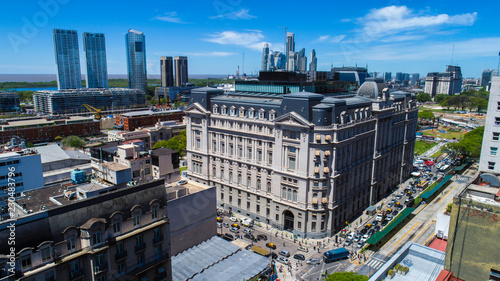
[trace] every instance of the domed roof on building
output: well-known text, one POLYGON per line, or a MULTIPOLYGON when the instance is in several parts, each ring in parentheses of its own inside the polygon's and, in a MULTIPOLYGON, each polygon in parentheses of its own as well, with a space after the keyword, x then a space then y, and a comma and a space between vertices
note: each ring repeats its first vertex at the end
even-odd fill
POLYGON ((361 86, 358 90, 357 95, 358 96, 372 99, 376 99, 379 97, 383 97, 383 90, 388 87, 387 86, 384 82, 383 78, 375 78, 369 77, 371 78, 366 78, 366 80, 361 86))

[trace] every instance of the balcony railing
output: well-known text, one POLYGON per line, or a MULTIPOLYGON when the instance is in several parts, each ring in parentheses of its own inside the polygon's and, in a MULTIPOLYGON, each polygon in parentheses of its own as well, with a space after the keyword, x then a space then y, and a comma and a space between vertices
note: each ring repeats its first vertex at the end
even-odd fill
POLYGON ((142 243, 141 245, 136 245, 135 247, 135 251, 138 252, 144 250, 146 247, 146 243, 142 243))
POLYGON ((155 245, 162 242, 163 240, 163 235, 158 236, 160 237, 155 237, 153 240, 153 244, 155 245))
POLYGON ((168 272, 164 271, 160 273, 158 273, 155 277, 155 281, 162 281, 166 279, 167 277, 167 273, 168 272))
POLYGON ((115 259, 117 262, 127 257, 127 251, 123 251, 120 253, 116 253, 115 255, 115 259))
POLYGON ((81 277, 83 277, 84 273, 83 270, 81 270, 74 272, 70 272, 69 277, 70 277, 69 280, 73 280, 77 279, 81 277))
POLYGON ((104 263, 100 265, 94 267, 94 275, 96 275, 101 273, 107 270, 108 268, 106 263, 104 263))

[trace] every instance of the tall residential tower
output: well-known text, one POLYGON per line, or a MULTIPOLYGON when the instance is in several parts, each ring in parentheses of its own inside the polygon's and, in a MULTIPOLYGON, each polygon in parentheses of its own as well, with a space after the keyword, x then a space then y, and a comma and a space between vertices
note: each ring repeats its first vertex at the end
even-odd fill
POLYGON ((314 48, 311 52, 311 59, 309 67, 310 72, 311 71, 317 71, 317 61, 315 49, 314 48))
POLYGON ((169 87, 174 86, 173 75, 173 61, 172 57, 161 57, 160 65, 161 75, 161 86, 164 87, 169 87))
POLYGON ((266 43, 263 48, 262 60, 261 67, 261 71, 267 71, 269 66, 269 56, 270 58, 269 44, 266 43))
POLYGON ((106 56, 105 37, 103 33, 91 33, 83 32, 83 41, 84 55, 86 63, 86 82, 87 88, 108 88, 108 82, 107 67, 106 56))
POLYGON ((78 39, 76 30, 71 30, 53 29, 53 35, 56 65, 57 69, 57 75, 58 89, 77 89, 82 87, 81 80, 81 73, 79 55, 78 39))
POLYGON ((188 64, 187 57, 183 56, 177 56, 174 58, 175 64, 175 86, 179 87, 184 85, 189 82, 188 81, 188 64))
POLYGON ((146 92, 147 88, 147 82, 146 59, 145 40, 145 36, 142 32, 132 29, 131 28, 125 36, 126 42, 127 62, 128 72, 129 88, 134 89, 140 89, 146 92))

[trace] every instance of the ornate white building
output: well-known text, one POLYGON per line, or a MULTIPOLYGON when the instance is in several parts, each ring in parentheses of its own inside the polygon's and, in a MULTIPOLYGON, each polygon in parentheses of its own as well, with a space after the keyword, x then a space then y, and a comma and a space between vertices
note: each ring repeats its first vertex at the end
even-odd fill
POLYGON ((206 88, 192 90, 190 104, 186 110, 187 126, 187 141, 188 179, 216 186, 218 206, 270 224, 277 228, 291 231, 300 237, 326 237, 342 228, 346 222, 359 215, 370 205, 385 197, 394 188, 409 177, 412 167, 418 110, 413 96, 408 93, 389 94, 382 79, 368 78, 356 95, 344 96, 333 96, 304 92, 283 95, 239 92, 224 95, 222 90, 206 88))

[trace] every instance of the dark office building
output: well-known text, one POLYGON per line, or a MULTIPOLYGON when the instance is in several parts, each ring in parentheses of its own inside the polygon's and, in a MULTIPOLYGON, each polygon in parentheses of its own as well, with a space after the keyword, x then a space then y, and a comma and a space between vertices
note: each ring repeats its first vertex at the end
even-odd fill
POLYGON ((161 83, 162 87, 167 87, 174 86, 173 64, 173 60, 172 57, 161 57, 160 67, 161 73, 161 83))
POLYGON ((175 79, 175 86, 179 87, 184 85, 189 82, 188 81, 188 64, 187 57, 183 56, 176 56, 175 59, 175 72, 176 70, 175 79))

